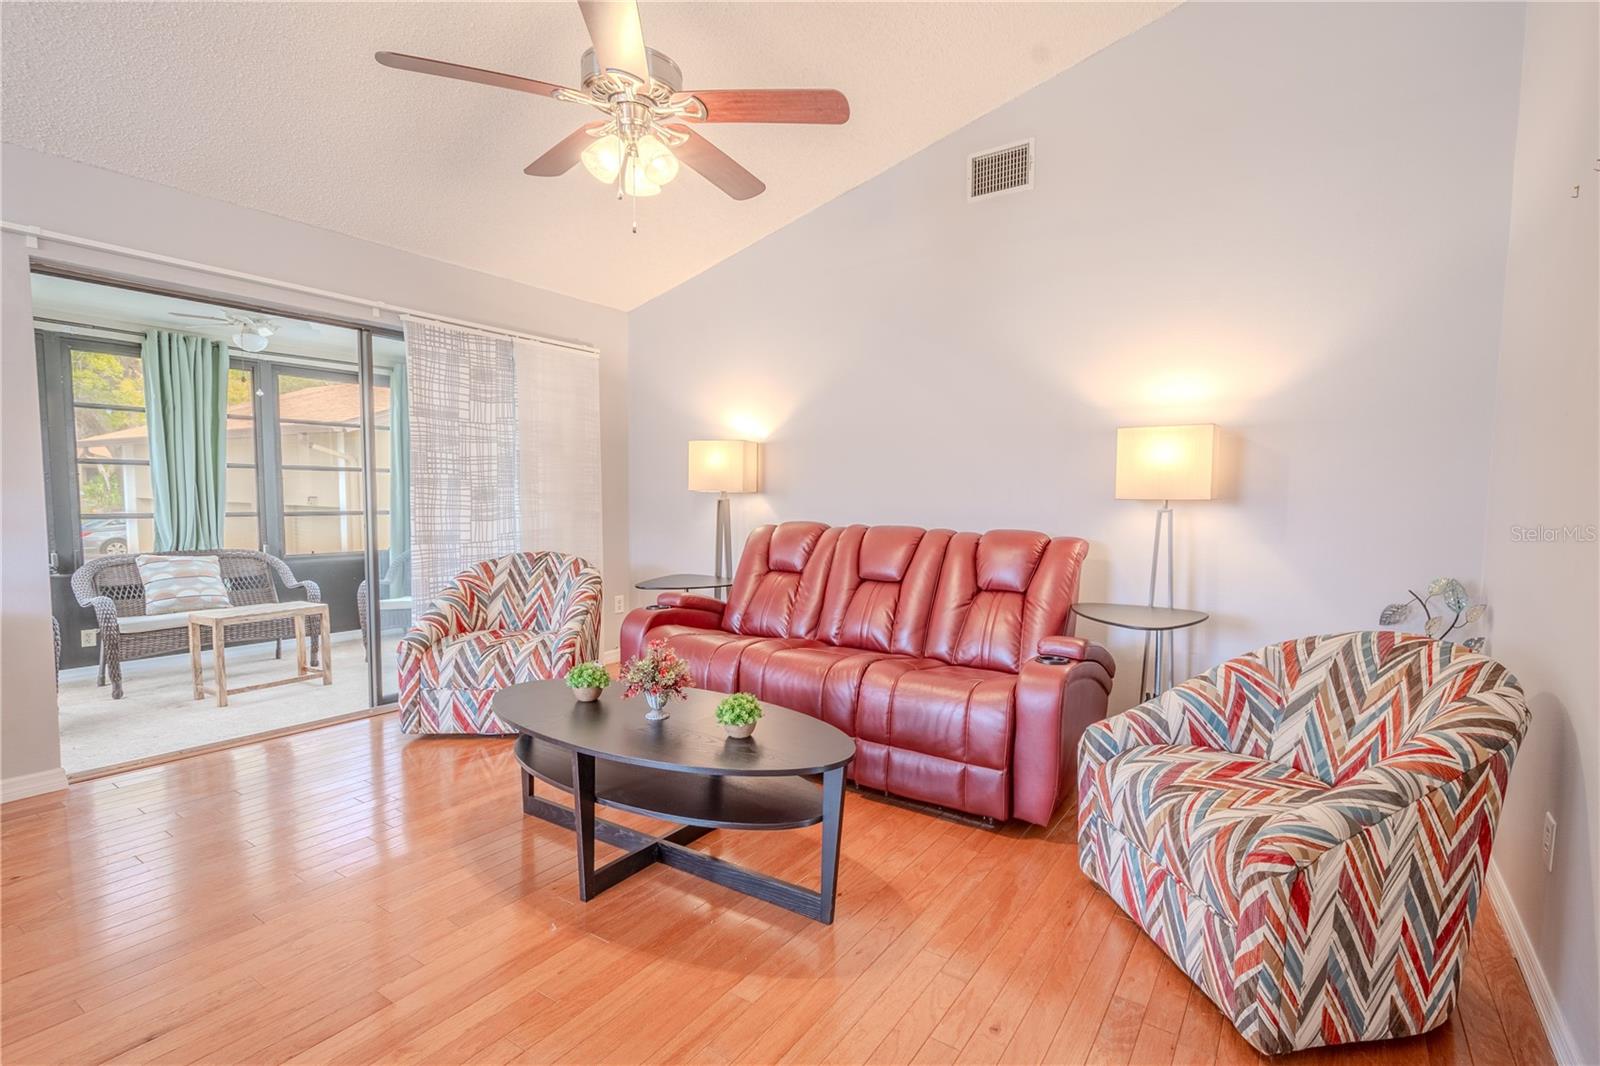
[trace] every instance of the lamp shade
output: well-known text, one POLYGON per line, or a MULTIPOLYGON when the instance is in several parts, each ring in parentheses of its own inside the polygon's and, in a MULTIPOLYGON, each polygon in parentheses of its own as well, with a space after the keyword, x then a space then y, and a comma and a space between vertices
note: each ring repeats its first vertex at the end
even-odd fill
POLYGON ((688 490, 697 492, 744 493, 759 491, 760 446, 757 442, 738 440, 699 440, 688 442, 688 490))
POLYGON ((1213 498, 1213 474, 1216 428, 1213 424, 1120 428, 1117 432, 1115 496, 1119 499, 1146 500, 1207 500, 1213 498))

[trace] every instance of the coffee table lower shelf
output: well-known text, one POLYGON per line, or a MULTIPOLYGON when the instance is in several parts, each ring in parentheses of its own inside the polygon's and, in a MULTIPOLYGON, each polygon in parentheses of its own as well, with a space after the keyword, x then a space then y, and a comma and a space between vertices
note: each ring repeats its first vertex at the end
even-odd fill
POLYGON ((657 862, 831 925, 834 913, 845 768, 825 771, 821 788, 801 777, 707 775, 635 766, 572 750, 523 734, 515 741, 514 752, 521 769, 524 814, 576 831, 580 898, 585 901, 657 862), (691 849, 685 846, 716 829, 770 830, 800 828, 823 822, 820 890, 812 890, 691 849), (680 828, 658 837, 594 816, 597 804, 679 824, 680 828), (534 794, 535 778, 573 795, 572 809, 534 794), (594 863, 595 839, 625 850, 625 854, 597 868, 594 863))

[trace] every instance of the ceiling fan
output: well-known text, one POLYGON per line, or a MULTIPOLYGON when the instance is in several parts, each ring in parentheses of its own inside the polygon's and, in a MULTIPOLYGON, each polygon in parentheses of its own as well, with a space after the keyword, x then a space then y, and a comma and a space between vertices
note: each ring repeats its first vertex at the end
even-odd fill
POLYGON ((263 351, 267 348, 269 339, 276 331, 277 323, 269 318, 255 317, 229 312, 222 315, 204 315, 180 312, 168 312, 171 316, 195 320, 225 323, 235 327, 240 331, 231 338, 233 345, 251 353, 263 351))
POLYGON ((563 175, 579 162, 600 182, 617 185, 618 196, 652 197, 677 175, 681 161, 737 201, 763 193, 765 184, 693 129, 700 123, 771 123, 842 124, 849 119, 849 103, 840 91, 829 89, 682 90, 682 71, 669 57, 645 45, 636 0, 578 0, 593 46, 580 57, 580 90, 514 75, 388 51, 376 52, 377 61, 389 67, 491 85, 592 107, 603 116, 564 138, 525 169, 530 176, 554 177, 563 175))

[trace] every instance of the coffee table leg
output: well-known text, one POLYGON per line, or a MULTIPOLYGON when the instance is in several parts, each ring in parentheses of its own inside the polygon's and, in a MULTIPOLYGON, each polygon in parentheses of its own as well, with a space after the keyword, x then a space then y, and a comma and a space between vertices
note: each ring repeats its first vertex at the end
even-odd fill
POLYGON ((840 767, 825 772, 823 776, 823 815, 821 849, 821 876, 818 921, 831 924, 834 916, 839 850, 844 797, 845 769, 840 767))
POLYGON ((600 890, 595 877, 595 760, 593 756, 574 751, 572 755, 572 775, 577 855, 579 896, 581 901, 588 901, 600 890))

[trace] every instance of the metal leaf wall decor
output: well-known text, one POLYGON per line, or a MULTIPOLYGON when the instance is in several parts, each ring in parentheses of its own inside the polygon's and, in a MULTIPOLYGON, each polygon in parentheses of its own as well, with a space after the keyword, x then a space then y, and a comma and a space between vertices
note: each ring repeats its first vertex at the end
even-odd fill
MULTIPOLYGON (((1378 621, 1380 625, 1397 627, 1405 624, 1420 611, 1423 619, 1422 630, 1429 637, 1442 640, 1459 629, 1480 622, 1485 616, 1487 604, 1473 602, 1464 584, 1455 578, 1441 577, 1428 584, 1425 595, 1408 589, 1409 599, 1390 603, 1382 609, 1378 621)), ((1458 641, 1474 652, 1482 652, 1486 645, 1486 636, 1478 635, 1458 641)))

